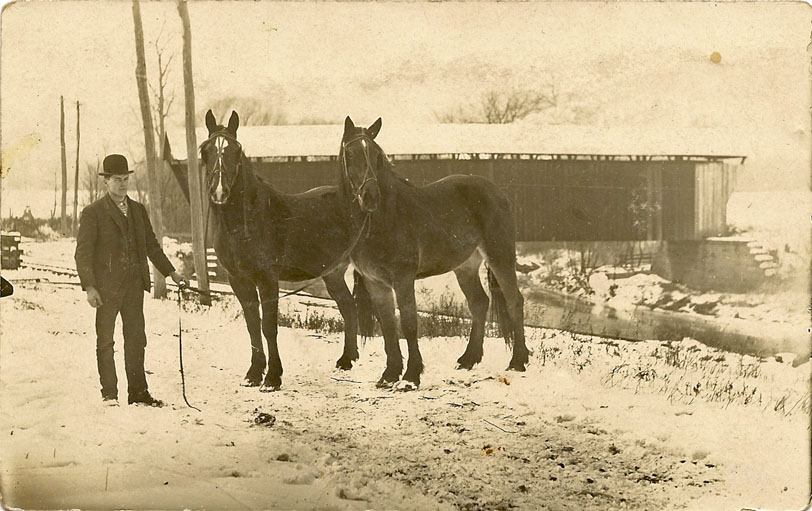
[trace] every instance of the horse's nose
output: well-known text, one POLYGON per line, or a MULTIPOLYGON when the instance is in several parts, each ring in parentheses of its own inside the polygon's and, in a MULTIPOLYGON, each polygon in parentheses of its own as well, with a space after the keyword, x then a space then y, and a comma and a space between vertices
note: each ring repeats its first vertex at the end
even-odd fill
POLYGON ((370 213, 374 212, 379 206, 380 195, 376 187, 365 187, 359 198, 359 204, 363 211, 370 213))

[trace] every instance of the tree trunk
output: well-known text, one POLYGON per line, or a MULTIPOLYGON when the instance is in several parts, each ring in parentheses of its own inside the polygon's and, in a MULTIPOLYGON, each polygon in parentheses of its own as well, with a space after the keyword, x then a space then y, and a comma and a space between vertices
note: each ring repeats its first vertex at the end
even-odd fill
POLYGON ((76 164, 75 168, 74 191, 73 207, 72 228, 72 232, 75 236, 78 231, 78 219, 77 215, 78 203, 79 177, 79 162, 80 140, 80 104, 78 100, 76 103, 77 118, 76 133, 76 164))
POLYGON ((204 215, 202 191, 202 182, 198 168, 198 153, 195 129, 195 110, 192 59, 192 44, 190 23, 187 4, 186 0, 178 0, 177 4, 183 27, 183 65, 185 100, 185 114, 187 153, 187 166, 191 214, 194 260, 199 289, 202 291, 201 298, 201 303, 210 304, 208 276, 204 235, 204 215))
MULTIPOLYGON (((148 89, 142 25, 139 0, 133 0, 132 7, 134 26, 137 63, 135 72, 137 84, 143 124, 148 184, 147 188, 149 212, 153 228, 160 246, 163 241, 163 221, 160 206, 161 202, 160 197, 161 192, 159 188, 156 172, 156 159, 154 132, 148 89)), ((165 278, 153 264, 152 269, 154 285, 153 294, 154 298, 164 298, 167 294, 165 278)))
POLYGON ((60 130, 61 152, 62 187, 61 188, 61 223, 60 227, 62 236, 68 234, 67 211, 67 207, 66 203, 67 197, 67 168, 66 157, 65 134, 65 122, 64 101, 64 97, 60 95, 60 130))

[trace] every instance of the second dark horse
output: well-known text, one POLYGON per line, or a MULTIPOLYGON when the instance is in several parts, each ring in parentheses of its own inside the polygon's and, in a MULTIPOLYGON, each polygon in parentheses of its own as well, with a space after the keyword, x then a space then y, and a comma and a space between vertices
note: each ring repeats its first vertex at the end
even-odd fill
POLYGON ((382 125, 380 118, 368 128, 357 127, 347 116, 339 154, 341 166, 340 189, 344 207, 358 230, 370 226, 358 243, 353 245, 351 261, 364 279, 364 286, 358 291, 368 291, 369 300, 361 300, 362 292, 357 293, 360 322, 366 332, 370 308, 380 321, 385 344, 386 368, 377 385, 386 386, 399 381, 403 368, 395 312, 396 304, 400 312, 400 327, 407 341, 409 357, 403 380, 409 383, 404 388, 419 385, 423 364, 418 345, 417 314, 414 280, 453 271, 468 302, 472 317, 472 329, 466 351, 458 360, 460 367, 469 369, 482 359, 486 314, 492 300, 502 335, 513 351, 509 366, 511 370, 524 371, 529 358, 523 327, 523 299, 516 280, 515 226, 509 204, 493 182, 478 176, 452 175, 423 186, 415 186, 397 174, 383 149, 374 141, 382 125), (492 299, 483 290, 478 271, 484 261, 487 265, 487 273, 492 299))
POLYGON ((237 138, 240 117, 233 111, 227 127, 218 125, 210 109, 205 117, 209 136, 201 145, 201 156, 205 166, 208 192, 215 233, 214 246, 218 260, 227 271, 231 286, 243 309, 252 349, 251 365, 244 379, 245 386, 260 386, 261 391, 276 391, 281 385, 282 366, 277 343, 279 280, 298 282, 322 277, 330 295, 337 303, 345 324, 345 341, 343 353, 336 366, 348 370, 358 358, 357 339, 357 316, 354 299, 343 278, 349 265, 348 251, 357 236, 348 217, 340 214, 343 209, 337 188, 333 186, 318 187, 300 194, 282 194, 255 176, 237 138), (267 374, 262 381, 266 363, 262 340, 263 332, 268 344, 267 374))

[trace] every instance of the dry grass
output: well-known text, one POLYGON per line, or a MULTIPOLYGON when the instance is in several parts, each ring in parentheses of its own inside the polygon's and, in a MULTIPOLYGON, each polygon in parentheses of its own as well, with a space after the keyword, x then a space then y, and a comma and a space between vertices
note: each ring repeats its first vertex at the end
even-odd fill
POLYGON ((601 383, 608 387, 624 388, 637 393, 643 392, 660 394, 673 403, 689 405, 698 401, 717 403, 725 408, 734 405, 760 408, 787 416, 798 414, 808 415, 812 409, 812 396, 810 392, 808 371, 769 359, 725 352, 704 346, 694 341, 658 341, 636 342, 611 340, 540 329, 532 333, 533 344, 541 342, 533 357, 542 363, 566 368, 577 373, 589 372, 599 377, 601 383))

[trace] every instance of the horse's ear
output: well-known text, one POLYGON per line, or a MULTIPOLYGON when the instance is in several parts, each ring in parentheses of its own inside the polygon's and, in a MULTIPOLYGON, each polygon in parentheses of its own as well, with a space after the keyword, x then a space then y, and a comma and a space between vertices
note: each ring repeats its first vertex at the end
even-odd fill
POLYGON ((209 109, 205 116, 205 120, 206 126, 210 135, 216 129, 217 123, 213 113, 211 109, 209 109))
POLYGON ((230 117, 227 129, 233 133, 236 137, 236 133, 239 126, 239 117, 236 111, 232 111, 231 117, 230 117))
POLYGON ((367 128, 367 130, 372 138, 374 139, 380 131, 382 123, 382 119, 379 117, 374 123, 367 128))
POLYGON ((350 117, 351 116, 347 116, 345 119, 344 128, 344 134, 345 136, 350 134, 355 128, 355 126, 353 122, 350 117))

